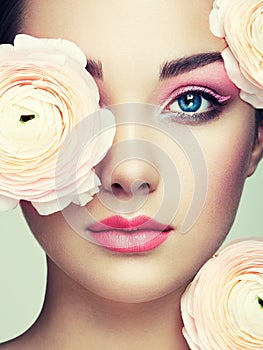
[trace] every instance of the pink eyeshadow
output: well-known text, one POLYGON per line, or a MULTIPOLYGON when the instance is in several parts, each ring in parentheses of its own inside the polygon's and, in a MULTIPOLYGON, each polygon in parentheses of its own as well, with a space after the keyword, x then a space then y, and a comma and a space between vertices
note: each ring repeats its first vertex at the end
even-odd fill
POLYGON ((184 87, 195 86, 207 88, 213 90, 217 94, 221 95, 221 98, 227 100, 231 97, 239 96, 239 90, 229 78, 225 70, 223 62, 216 62, 211 64, 177 76, 173 78, 169 78, 160 82, 155 92, 154 97, 155 102, 160 105, 166 101, 172 93, 176 90, 184 87))

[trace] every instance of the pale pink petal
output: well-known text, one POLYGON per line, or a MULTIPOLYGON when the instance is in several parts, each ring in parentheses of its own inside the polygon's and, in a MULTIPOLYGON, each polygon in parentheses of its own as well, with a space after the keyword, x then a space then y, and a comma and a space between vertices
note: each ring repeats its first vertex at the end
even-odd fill
POLYGON ((240 94, 240 98, 250 104, 255 108, 258 109, 262 109, 263 107, 263 90, 261 90, 257 95, 253 94, 250 94, 244 91, 241 91, 240 94))
POLYGON ((0 45, 0 120, 5 127, 0 129, 0 195, 7 201, 3 208, 13 206, 13 201, 17 202, 21 199, 31 201, 40 214, 46 215, 62 209, 72 202, 85 205, 99 189, 99 181, 92 168, 104 157, 112 144, 115 133, 115 123, 113 114, 107 110, 100 110, 98 89, 94 80, 86 70, 86 61, 85 56, 75 44, 62 39, 40 39, 24 35, 18 35, 15 40, 15 45, 0 45))
POLYGON ((236 350, 252 350, 262 349, 263 345, 263 316, 262 307, 257 299, 263 297, 263 239, 253 239, 236 241, 221 249, 216 256, 211 259, 201 268, 193 281, 188 287, 182 297, 181 307, 184 324, 183 334, 188 342, 191 349, 195 349, 206 350, 210 349, 217 350, 227 349, 236 350))
POLYGON ((14 40, 14 46, 17 52, 26 54, 30 56, 38 51, 42 52, 42 54, 48 54, 53 53, 54 55, 59 54, 59 55, 63 54, 63 55, 76 61, 80 65, 85 67, 87 62, 86 56, 76 44, 70 41, 62 39, 51 39, 43 38, 40 40, 32 36, 24 34, 18 34, 14 40))
POLYGON ((212 34, 220 38, 222 38, 225 36, 225 32, 222 19, 219 16, 219 12, 217 8, 213 8, 211 12, 210 11, 209 20, 211 32, 214 33, 212 34))
POLYGON ((0 211, 6 211, 11 210, 16 208, 19 202, 18 200, 8 197, 1 195, 0 196, 0 211))
POLYGON ((225 67, 228 75, 229 77, 234 83, 237 87, 249 93, 253 94, 258 92, 258 88, 245 78, 241 72, 238 61, 236 60, 231 51, 230 48, 227 48, 223 50, 221 54, 224 60, 225 67))
POLYGON ((53 200, 49 201, 39 202, 35 202, 33 201, 31 202, 33 206, 38 212, 41 215, 49 215, 62 210, 66 207, 72 202, 72 198, 70 197, 59 197, 59 199, 57 198, 53 200))
POLYGON ((227 43, 228 48, 222 52, 227 73, 232 81, 241 89, 240 98, 252 105, 255 108, 263 108, 262 98, 263 80, 263 72, 262 68, 263 58, 263 33, 262 29, 263 17, 262 12, 263 4, 262 0, 231 0, 231 2, 227 0, 215 0, 210 15, 210 27, 211 31, 214 35, 225 39, 227 43))

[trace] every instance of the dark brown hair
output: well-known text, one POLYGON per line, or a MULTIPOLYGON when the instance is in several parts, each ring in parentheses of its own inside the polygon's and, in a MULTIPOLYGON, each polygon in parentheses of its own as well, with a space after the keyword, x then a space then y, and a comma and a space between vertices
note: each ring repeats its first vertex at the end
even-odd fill
POLYGON ((0 44, 7 43, 13 43, 14 38, 19 31, 20 33, 21 20, 22 20, 24 4, 24 0, 0 0, 0 44))

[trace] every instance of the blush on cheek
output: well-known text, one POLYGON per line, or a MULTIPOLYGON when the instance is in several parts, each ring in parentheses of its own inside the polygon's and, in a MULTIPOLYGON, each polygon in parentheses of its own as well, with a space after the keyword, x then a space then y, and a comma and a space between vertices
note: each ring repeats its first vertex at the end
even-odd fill
POLYGON ((208 173, 208 199, 207 201, 216 213, 216 220, 219 220, 221 223, 232 224, 238 207, 243 188, 247 175, 251 152, 251 142, 243 142, 239 142, 233 143, 226 149, 221 150, 215 157, 213 161, 209 164, 208 173))
POLYGON ((217 214, 216 220, 233 220, 235 216, 245 181, 247 177, 255 138, 255 122, 254 109, 247 104, 243 102, 238 98, 222 113, 219 119, 203 129, 202 134, 199 134, 201 146, 204 151, 206 159, 208 175, 208 187, 207 202, 212 205, 217 214))

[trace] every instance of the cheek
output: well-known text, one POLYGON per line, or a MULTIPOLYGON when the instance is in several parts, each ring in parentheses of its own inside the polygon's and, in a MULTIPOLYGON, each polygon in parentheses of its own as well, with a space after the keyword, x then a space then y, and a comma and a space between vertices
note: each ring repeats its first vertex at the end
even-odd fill
MULTIPOLYGON (((248 169, 252 151, 255 132, 255 125, 252 114, 250 120, 246 119, 251 116, 247 113, 243 118, 230 120, 208 124, 198 131, 194 130, 195 135, 198 140, 206 161, 207 171, 207 192, 205 202, 201 213, 192 227, 186 234, 178 235, 178 239, 181 245, 181 250, 184 254, 181 258, 186 269, 185 276, 192 278, 193 274, 193 270, 197 271, 204 262, 219 248, 229 231, 234 220, 242 192, 248 169)), ((189 186, 186 186, 187 182, 185 179, 184 183, 185 194, 178 220, 183 221, 189 208, 189 186)), ((187 173, 183 178, 190 178, 187 173)), ((194 186, 198 185, 197 181, 194 186)))
POLYGON ((255 125, 252 117, 250 122, 246 119, 237 122, 229 123, 228 127, 224 128, 223 133, 219 132, 217 138, 215 134, 214 140, 207 149, 206 155, 208 178, 208 185, 207 198, 205 207, 210 216, 215 224, 217 221, 219 225, 225 224, 228 231, 234 219, 247 175, 253 147, 253 143, 255 135, 255 125))

